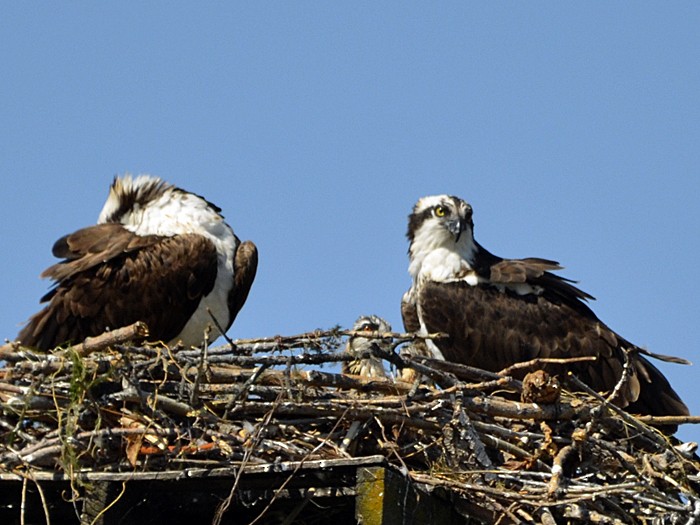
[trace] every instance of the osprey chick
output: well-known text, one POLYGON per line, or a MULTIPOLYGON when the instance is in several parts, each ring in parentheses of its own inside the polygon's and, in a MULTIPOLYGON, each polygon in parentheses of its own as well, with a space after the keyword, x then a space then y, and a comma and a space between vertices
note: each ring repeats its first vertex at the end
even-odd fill
MULTIPOLYGON (((360 336, 353 336, 348 339, 345 350, 350 355, 355 356, 359 359, 343 362, 341 369, 344 374, 348 374, 359 375, 368 378, 386 378, 387 376, 381 359, 372 355, 362 358, 363 354, 368 354, 374 344, 388 351, 391 351, 391 344, 381 339, 373 339, 360 336)), ((384 333, 391 332, 391 327, 389 323, 380 317, 374 315, 360 316, 353 326, 352 330, 362 332, 364 331, 384 333)))
POLYGON ((56 285, 40 300, 49 304, 30 319, 18 336, 19 343, 45 351, 66 343, 78 343, 89 337, 139 321, 145 322, 150 330, 149 340, 173 344, 180 341, 187 346, 201 345, 206 330, 210 327, 212 340, 221 334, 212 321, 212 315, 223 329, 228 329, 246 300, 257 270, 257 249, 251 241, 241 242, 220 213, 220 209, 203 198, 169 184, 157 177, 142 175, 133 178, 128 175, 114 180, 96 225, 81 229, 58 240, 53 247, 53 255, 64 260, 43 271, 42 277, 54 279, 56 285))
POLYGON ((595 390, 611 392, 621 378, 626 357, 630 360, 630 377, 615 402, 630 412, 657 415, 687 415, 689 411, 662 373, 640 354, 640 349, 617 334, 600 321, 584 301, 594 298, 573 285, 571 281, 550 272, 562 269, 557 262, 540 258, 504 259, 490 253, 475 241, 473 233, 472 207, 455 196, 441 195, 422 198, 417 202, 408 220, 409 272, 414 281, 402 300, 402 315, 406 330, 424 333, 449 333, 447 340, 427 341, 427 347, 434 357, 478 367, 491 371, 499 371, 515 363, 538 358, 562 358, 595 355, 596 361, 544 367, 552 373, 570 371, 595 390))

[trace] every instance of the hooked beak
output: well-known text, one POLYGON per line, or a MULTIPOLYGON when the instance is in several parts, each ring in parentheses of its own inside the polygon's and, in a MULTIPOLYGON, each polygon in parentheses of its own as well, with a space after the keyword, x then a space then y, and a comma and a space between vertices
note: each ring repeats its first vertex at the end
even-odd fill
POLYGON ((462 233, 466 229, 467 225, 467 221, 463 219, 459 218, 454 220, 447 223, 447 228, 450 233, 454 236, 456 242, 458 242, 460 237, 462 233))

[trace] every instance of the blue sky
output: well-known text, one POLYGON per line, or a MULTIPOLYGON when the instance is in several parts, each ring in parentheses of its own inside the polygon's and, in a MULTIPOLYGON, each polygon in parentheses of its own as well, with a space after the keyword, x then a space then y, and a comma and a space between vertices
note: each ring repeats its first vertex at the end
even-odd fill
MULTIPOLYGON (((700 307, 694 265, 700 258, 700 5, 695 3, 603 2, 569 3, 257 2, 247 3, 76 3, 7 3, 0 19, 0 168, 2 175, 0 336, 9 339, 39 306, 38 301, 50 284, 37 277, 53 260, 49 249, 58 237, 95 222, 115 173, 153 173, 218 204, 239 236, 257 243, 262 261, 250 298, 229 334, 234 338, 289 334, 337 325, 350 326, 361 313, 377 313, 401 329, 399 301, 410 282, 407 272, 406 218, 414 202, 425 194, 452 193, 473 203, 478 241, 496 254, 508 257, 538 256, 558 260, 566 267, 565 274, 599 299, 592 306, 600 317, 623 336, 654 351, 682 356, 700 363, 700 307)), ((659 364, 696 415, 700 412, 695 386, 697 367, 659 364)), ((684 427, 679 437, 700 440, 699 427, 684 427)))

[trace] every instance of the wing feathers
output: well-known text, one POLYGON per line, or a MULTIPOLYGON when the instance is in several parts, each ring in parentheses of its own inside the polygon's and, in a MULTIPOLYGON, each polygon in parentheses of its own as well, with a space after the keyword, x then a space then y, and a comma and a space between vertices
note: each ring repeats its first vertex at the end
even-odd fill
POLYGON ((463 282, 439 283, 428 281, 422 285, 418 300, 423 322, 429 332, 448 332, 451 338, 435 342, 447 360, 476 366, 492 371, 499 371, 515 363, 539 357, 566 357, 595 356, 597 360, 565 366, 547 366, 553 373, 564 373, 571 370, 582 380, 597 391, 611 392, 621 377, 626 352, 632 361, 633 373, 618 404, 642 412, 660 415, 687 414, 687 409, 660 372, 638 353, 636 347, 613 332, 593 316, 584 316, 565 302, 553 302, 543 295, 538 297, 533 295, 520 296, 502 292, 488 285, 471 286, 463 282))
POLYGON ((139 236, 125 229, 121 224, 109 223, 92 226, 79 230, 72 234, 64 236, 55 243, 52 251, 55 257, 66 259, 48 268, 41 274, 41 278, 50 278, 56 281, 61 281, 121 255, 154 245, 162 241, 163 237, 153 235, 147 236, 139 236))
POLYGON ((235 254, 234 263, 234 285, 229 295, 228 299, 230 315, 230 319, 226 330, 230 327, 246 300, 257 272, 258 258, 258 254, 257 247, 251 241, 247 241, 240 243, 236 237, 238 246, 235 254))
POLYGON ((553 302, 566 304, 581 314, 595 320, 595 315, 584 302, 595 298, 575 286, 573 281, 550 272, 563 269, 556 261, 538 258, 526 258, 524 259, 502 259, 494 263, 490 268, 489 280, 493 283, 499 285, 509 285, 527 284, 531 286, 553 302))
POLYGON ((65 256, 66 260, 47 269, 43 274, 57 281, 54 288, 43 299, 50 304, 31 318, 17 338, 24 344, 47 351, 66 342, 77 341, 138 321, 144 321, 149 327, 152 340, 169 341, 178 335, 197 307, 202 297, 213 289, 217 272, 217 253, 214 244, 203 236, 192 234, 169 237, 150 236, 140 237, 116 224, 106 224, 83 229, 56 242, 55 253, 65 256))

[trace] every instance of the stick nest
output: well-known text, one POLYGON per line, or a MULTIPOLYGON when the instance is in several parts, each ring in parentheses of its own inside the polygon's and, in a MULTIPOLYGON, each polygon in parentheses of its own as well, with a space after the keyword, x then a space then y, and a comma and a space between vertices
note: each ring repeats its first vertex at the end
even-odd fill
MULTIPOLYGON (((520 382, 508 370, 499 374, 397 354, 397 346, 414 342, 414 334, 373 334, 384 342, 391 342, 392 352, 372 347, 372 356, 384 359, 387 370, 413 369, 418 379, 410 384, 389 373, 388 378, 370 379, 333 372, 352 357, 342 351, 345 339, 355 333, 336 329, 292 336, 236 341, 225 346, 195 350, 125 344, 114 331, 100 340, 46 355, 7 344, 0 352, 6 366, 0 369, 0 473, 62 472, 70 477, 82 472, 146 472, 245 466, 290 461, 330 460, 382 455, 424 489, 442 491, 463 513, 502 523, 691 523, 700 516, 700 465, 691 443, 683 444, 647 425, 670 421, 630 417, 597 393, 587 391, 574 377, 550 378, 537 371, 520 382)), ((541 363, 526 364, 535 371, 541 363)))

